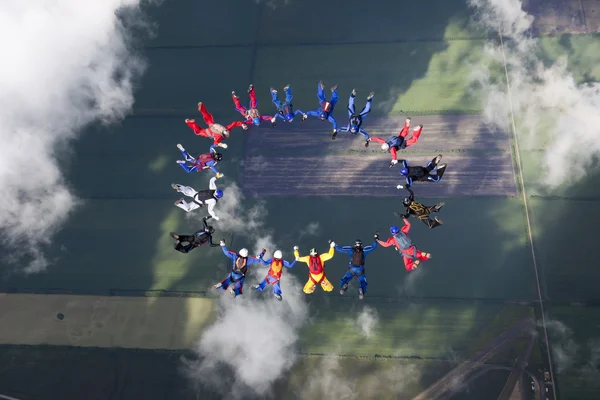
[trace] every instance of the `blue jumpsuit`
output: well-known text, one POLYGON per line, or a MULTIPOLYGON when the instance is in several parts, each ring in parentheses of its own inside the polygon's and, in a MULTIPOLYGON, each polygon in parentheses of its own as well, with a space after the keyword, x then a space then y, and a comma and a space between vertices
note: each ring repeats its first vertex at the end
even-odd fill
POLYGON ((327 101, 324 89, 323 89, 319 82, 317 96, 320 102, 320 106, 318 110, 314 111, 309 111, 306 113, 307 115, 317 117, 323 120, 327 119, 333 126, 334 133, 338 131, 337 130, 338 126, 336 121, 332 115, 336 104, 339 99, 339 95, 336 88, 332 93, 330 100, 331 101, 327 101))
MULTIPOLYGON (((281 271, 272 271, 272 267, 264 280, 260 282, 256 290, 261 291, 265 289, 267 285, 273 285, 273 293, 280 296, 282 295, 280 284, 281 271)), ((287 260, 282 260, 282 267, 293 268, 297 260, 295 260, 290 264, 287 260)), ((271 267, 273 260, 272 258, 265 261, 261 256, 260 261, 266 266, 271 267)))
MULTIPOLYGON (((360 266, 352 264, 352 257, 354 253, 354 248, 351 246, 347 246, 341 247, 336 245, 335 250, 350 256, 350 262, 348 270, 345 275, 341 278, 340 287, 342 288, 350 282, 355 275, 360 283, 363 294, 365 294, 368 284, 365 273, 365 266, 363 265, 360 266)), ((365 259, 368 253, 372 252, 377 246, 377 241, 374 241, 372 245, 364 247, 363 251, 363 255, 365 259)))
POLYGON ((351 95, 349 99, 348 113, 349 121, 348 126, 340 128, 340 132, 349 132, 355 135, 359 133, 364 136, 367 141, 369 140, 369 136, 367 132, 361 127, 363 119, 370 113, 371 109, 372 102, 372 98, 367 101, 365 106, 359 114, 356 114, 355 105, 355 96, 351 95))
POLYGON ((271 91, 272 101, 277 108, 278 112, 274 117, 279 118, 286 122, 292 122, 295 116, 305 114, 300 110, 294 111, 292 103, 293 98, 291 90, 291 87, 286 87, 285 92, 286 98, 284 103, 281 103, 278 97, 278 93, 274 91, 271 91))
MULTIPOLYGON (((215 174, 219 173, 215 166, 217 162, 213 159, 205 160, 207 158, 205 154, 200 155, 198 158, 193 158, 185 149, 180 153, 182 153, 185 161, 190 162, 193 166, 188 166, 187 164, 183 163, 178 164, 188 173, 199 171, 201 171, 203 166, 208 166, 215 174)), ((214 145, 210 147, 210 154, 216 153, 216 146, 214 145)))
POLYGON ((239 257, 237 253, 228 250, 226 246, 221 246, 223 252, 228 258, 232 260, 232 270, 229 274, 221 283, 220 289, 227 290, 229 286, 233 284, 234 288, 235 296, 242 294, 242 290, 246 272, 248 266, 259 262, 259 259, 255 257, 247 257, 246 264, 243 268, 239 269, 236 267, 236 263, 239 257))

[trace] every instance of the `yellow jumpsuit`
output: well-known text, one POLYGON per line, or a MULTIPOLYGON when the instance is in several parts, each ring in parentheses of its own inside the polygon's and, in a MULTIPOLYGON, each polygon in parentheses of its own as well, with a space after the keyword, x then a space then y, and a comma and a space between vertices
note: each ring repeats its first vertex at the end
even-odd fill
MULTIPOLYGON (((319 274, 312 274, 309 269, 309 279, 305 285, 303 289, 304 293, 308 294, 312 294, 315 290, 316 286, 315 282, 319 282, 323 290, 327 292, 331 292, 334 288, 325 275, 325 271, 319 274)), ((325 261, 329 260, 333 257, 334 253, 334 248, 331 246, 329 252, 325 254, 321 254, 317 257, 319 257, 324 268, 325 261)), ((294 249, 294 255, 299 262, 305 262, 309 267, 310 256, 306 256, 300 257, 298 251, 294 249)))

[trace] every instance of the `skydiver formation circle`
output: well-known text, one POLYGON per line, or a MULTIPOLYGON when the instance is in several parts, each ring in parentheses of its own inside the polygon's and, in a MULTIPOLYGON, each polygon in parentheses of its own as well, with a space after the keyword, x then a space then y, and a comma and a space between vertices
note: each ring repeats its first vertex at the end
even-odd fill
POLYGON ((431 218, 431 213, 438 213, 445 203, 428 206, 416 201, 412 186, 413 182, 440 182, 447 164, 440 164, 442 155, 438 155, 424 166, 410 166, 406 159, 397 159, 397 152, 417 143, 424 127, 419 125, 410 132, 411 118, 407 117, 399 133, 387 139, 370 136, 361 126, 370 112, 375 92, 369 94, 361 111, 357 113, 355 105, 356 89, 352 90, 348 102, 348 123, 339 129, 333 113, 339 97, 337 84, 331 87, 329 101, 322 80, 317 86, 318 109, 311 111, 294 110, 292 90, 289 84, 284 87, 285 100, 281 102, 277 89, 270 88, 271 99, 278 112, 273 116, 260 115, 254 84, 248 87, 249 107, 244 107, 235 91, 231 92, 235 108, 243 117, 244 121, 235 121, 225 126, 217 123, 202 102, 198 103, 198 110, 201 114, 207 127, 202 129, 193 118, 184 121, 196 134, 213 140, 208 153, 192 157, 181 144, 176 144, 184 159, 176 161, 187 173, 198 172, 209 169, 216 175, 210 179, 209 189, 198 191, 191 187, 173 183, 171 188, 193 200, 187 203, 182 197, 174 205, 188 212, 207 206, 208 215, 203 218, 204 228, 190 235, 169 233, 175 240, 175 250, 185 253, 205 244, 215 247, 220 246, 223 252, 231 261, 231 269, 226 278, 212 287, 217 290, 227 290, 234 297, 241 295, 248 267, 259 262, 270 267, 266 276, 259 284, 252 286, 255 290, 262 291, 271 285, 274 297, 282 301, 282 292, 280 283, 283 267, 293 268, 297 262, 305 263, 309 269, 308 279, 302 291, 307 294, 313 293, 319 284, 326 293, 335 289, 325 274, 325 262, 331 259, 336 251, 349 256, 349 268, 340 281, 340 294, 344 294, 351 280, 356 276, 360 285, 358 292, 359 298, 363 299, 368 285, 365 272, 365 257, 379 246, 386 247, 393 246, 403 259, 405 269, 410 272, 431 258, 431 254, 419 250, 408 235, 411 225, 408 218, 414 216, 432 230, 444 223, 438 216, 431 218), (372 141, 381 144, 381 150, 391 154, 390 169, 400 163, 400 174, 406 182, 397 186, 397 189, 407 189, 408 195, 403 199, 404 213, 393 213, 403 219, 404 226, 390 226, 390 237, 384 241, 375 232, 373 243, 365 246, 361 240, 356 240, 353 245, 339 246, 333 241, 329 240, 329 252, 321 254, 313 247, 306 256, 300 256, 298 246, 293 247, 294 258, 292 262, 283 259, 283 252, 278 249, 273 252, 273 257, 265 261, 266 248, 258 256, 250 256, 247 248, 241 248, 236 252, 228 249, 223 239, 217 244, 213 242, 214 228, 207 223, 209 219, 219 220, 214 208, 225 192, 217 188, 216 180, 225 177, 215 167, 224 157, 216 148, 228 149, 228 145, 222 141, 230 137, 230 131, 238 126, 247 131, 250 126, 258 127, 264 122, 270 122, 274 128, 278 119, 290 123, 300 114, 302 123, 311 116, 329 122, 333 125, 332 140, 336 139, 338 132, 347 132, 353 135, 362 135, 367 148, 372 141))

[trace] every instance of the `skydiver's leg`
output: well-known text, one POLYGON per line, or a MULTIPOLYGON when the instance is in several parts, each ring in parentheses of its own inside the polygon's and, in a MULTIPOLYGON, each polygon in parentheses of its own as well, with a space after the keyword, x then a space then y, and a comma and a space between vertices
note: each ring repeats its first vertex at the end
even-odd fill
POLYGON ((234 286, 234 290, 235 296, 237 296, 243 294, 243 286, 245 278, 242 278, 240 281, 236 282, 234 286))
POLYGON ((324 86, 322 82, 319 82, 318 85, 317 97, 318 97, 320 105, 321 104, 326 101, 326 96, 324 90, 324 86))
POLYGON ((178 207, 182 209, 187 212, 190 212, 195 210, 200 207, 200 205, 194 202, 187 203, 185 200, 181 199, 174 204, 178 207))
POLYGON ((329 281, 325 275, 322 282, 321 281, 321 286, 324 291, 329 292, 333 291, 334 287, 329 281))
POLYGON ((203 117, 204 120, 206 124, 210 126, 211 125, 215 123, 213 116, 206 110, 206 108, 202 102, 198 103, 198 108, 203 117))
POLYGON ((249 87, 248 91, 250 102, 250 108, 252 109, 256 109, 257 107, 257 102, 255 89, 253 85, 251 84, 249 87))
POLYGON ((195 171, 198 169, 194 166, 190 167, 185 163, 185 161, 178 162, 180 161, 178 161, 177 163, 188 173, 190 173, 195 171))
POLYGON ((347 270, 347 271, 340 281, 340 294, 342 294, 347 290, 348 284, 351 280, 352 280, 353 276, 350 270, 347 270))
POLYGON ((237 96, 234 91, 232 94, 232 97, 236 111, 237 111, 245 117, 246 113, 246 109, 241 103, 238 96, 237 96))
POLYGON ((386 141, 378 137, 371 137, 371 141, 373 141, 379 144, 383 144, 387 142, 386 141))
POLYGON ((232 278, 231 275, 228 275, 227 277, 218 284, 213 287, 215 288, 225 290, 227 289, 232 282, 232 278))
POLYGON ((403 257, 404 265, 405 265, 405 269, 410 272, 410 271, 415 270, 418 264, 415 264, 414 260, 411 260, 413 259, 407 257, 403 257))
POLYGON ((441 202, 431 207, 430 208, 431 212, 439 212, 441 208, 445 205, 445 202, 441 202))
POLYGON ((271 87, 270 94, 271 92, 272 102, 274 103, 278 110, 281 108, 281 103, 278 97, 278 94, 276 90, 272 88, 271 87))
POLYGON ((358 279, 360 283, 360 287, 362 290, 363 295, 366 294, 368 284, 366 276, 366 273, 362 273, 364 274, 358 276, 358 279))
POLYGON ((177 190, 176 191, 181 193, 188 197, 192 197, 193 198, 198 192, 194 189, 188 186, 186 186, 178 184, 172 184, 173 189, 177 190))
POLYGON ((348 115, 349 119, 354 113, 355 115, 355 96, 354 92, 352 92, 349 98, 348 109, 348 115))
POLYGON ((267 278, 266 278, 258 284, 254 286, 254 290, 255 289, 258 291, 262 291, 266 288, 267 284, 267 278))
POLYGON ((434 158, 424 167, 426 172, 426 173, 430 173, 432 171, 436 168, 437 168, 438 164, 443 156, 439 155, 434 158))
POLYGON ((201 126, 197 125, 196 121, 192 119, 186 119, 185 122, 194 132, 197 135, 208 137, 208 135, 205 129, 200 127, 201 126))
POLYGON ((338 88, 337 90, 338 85, 334 85, 330 101, 332 107, 335 107, 339 99, 338 88))
POLYGON ((309 276, 309 278, 305 285, 303 289, 303 292, 307 294, 313 294, 316 288, 316 285, 309 276))
POLYGON ((273 294, 276 296, 282 296, 282 290, 281 292, 280 282, 278 281, 273 284, 273 294))
POLYGON ((425 261, 430 259, 431 258, 431 254, 430 253, 426 253, 421 251, 417 249, 416 254, 417 258, 422 261, 425 261))
POLYGON ((446 168, 446 164, 441 164, 437 169, 437 176, 440 178, 437 180, 441 179, 444 173, 446 168))
POLYGON ((363 109, 360 114, 361 117, 363 117, 363 119, 370 113, 372 104, 372 98, 370 98, 366 103, 363 109))
POLYGON ((286 85, 284 88, 285 96, 286 94, 286 100, 284 101, 290 105, 292 104, 293 98, 291 87, 290 85, 286 85))

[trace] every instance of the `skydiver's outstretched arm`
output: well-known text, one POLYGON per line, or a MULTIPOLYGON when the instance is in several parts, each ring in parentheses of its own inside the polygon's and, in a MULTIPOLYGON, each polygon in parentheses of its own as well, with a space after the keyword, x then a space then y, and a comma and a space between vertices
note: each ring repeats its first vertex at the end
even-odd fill
POLYGON ((292 263, 287 262, 289 261, 283 260, 283 265, 288 268, 293 268, 296 263, 299 260, 295 259, 294 260, 292 263))
POLYGON ((339 252, 347 255, 352 256, 353 252, 353 250, 351 246, 345 246, 341 247, 337 245, 333 247, 335 248, 334 249, 339 252))
POLYGON ((233 261, 235 261, 235 256, 236 254, 228 250, 228 249, 224 243, 224 241, 221 241, 220 245, 224 254, 233 261))
POLYGON ((406 189, 409 193, 409 200, 414 201, 414 193, 410 187, 407 187, 406 189))
POLYGON ((304 256, 300 257, 297 249, 294 249, 294 255, 296 260, 300 262, 303 262, 307 264, 309 263, 309 256, 304 256))
POLYGON ((247 265, 253 265, 251 264, 261 263, 259 262, 263 261, 258 258, 253 256, 249 256, 247 259, 247 265))
POLYGON ((339 128, 339 132, 348 132, 350 129, 350 125, 349 125, 339 128))
POLYGON ((213 243, 213 241, 212 234, 208 234, 209 239, 209 243, 211 247, 217 247, 221 245, 213 243))
POLYGON ((259 258, 259 259, 263 264, 264 265, 269 267, 272 262, 272 258, 268 260, 265 261, 262 257, 262 253, 259 258))
MULTIPOLYGON (((328 121, 333 125, 333 129, 336 130, 338 129, 337 121, 335 120, 331 114, 328 117, 328 121)), ((333 110, 332 111, 333 113, 333 110)))
POLYGON ((387 248, 396 244, 394 237, 393 236, 389 238, 385 241, 385 242, 378 239, 377 238, 377 243, 383 247, 387 248))
POLYGON ((369 140, 370 138, 369 134, 361 127, 360 129, 359 127, 359 133, 364 136, 366 140, 369 140))
POLYGON ((212 217, 208 216, 210 217, 206 217, 202 218, 203 225, 206 232, 208 229, 208 227, 207 220, 212 217))
POLYGON ((378 137, 371 137, 371 141, 375 142, 379 144, 383 144, 387 142, 386 141, 378 137))
POLYGON ((404 218, 404 225, 401 229, 401 232, 405 234, 408 234, 411 227, 411 225, 407 218, 404 218))
POLYGON ((306 114, 308 116, 319 117, 320 113, 319 109, 314 111, 307 111, 306 114))
POLYGON ((212 177, 209 182, 209 190, 217 190, 216 181, 217 178, 216 177, 212 177))
POLYGON ((371 252, 376 249, 378 242, 379 241, 375 240, 372 245, 366 246, 363 250, 365 255, 371 252))
POLYGON ((300 110, 295 110, 294 112, 294 116, 300 115, 304 115, 304 112, 300 110))
POLYGON ((248 121, 234 121, 225 128, 230 131, 234 128, 237 127, 241 127, 246 130, 247 129, 247 125, 246 122, 248 121))
POLYGON ((405 143, 406 147, 412 146, 413 145, 417 143, 421 134, 423 125, 419 125, 419 127, 414 130, 413 133, 409 139, 407 139, 405 143))

